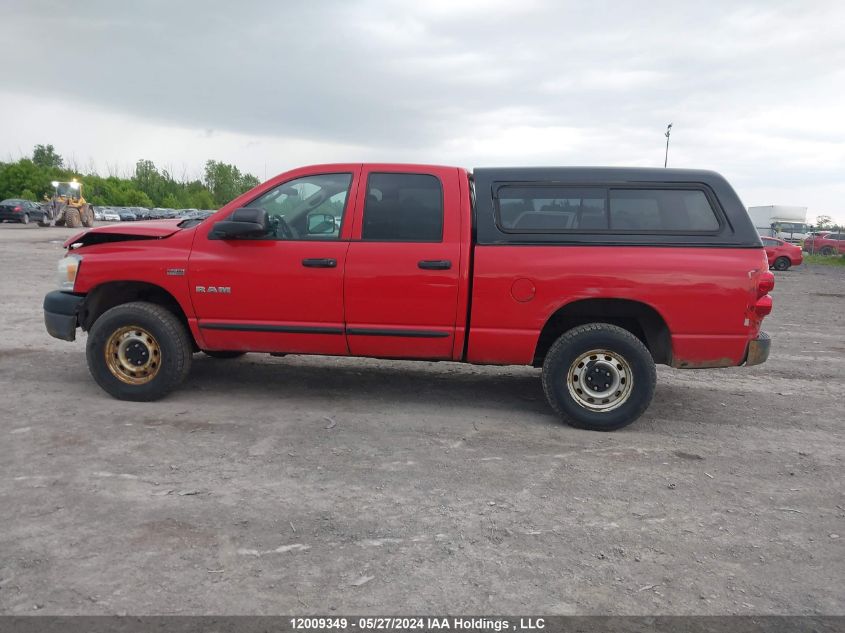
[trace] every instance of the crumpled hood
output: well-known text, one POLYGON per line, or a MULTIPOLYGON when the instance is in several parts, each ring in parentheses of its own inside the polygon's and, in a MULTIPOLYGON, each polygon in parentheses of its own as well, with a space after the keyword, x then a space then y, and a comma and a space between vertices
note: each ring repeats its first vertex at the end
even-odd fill
POLYGON ((101 243, 121 241, 157 239, 163 239, 181 230, 179 226, 181 219, 168 219, 166 220, 154 220, 114 224, 93 228, 79 233, 64 242, 65 248, 84 246, 101 243))

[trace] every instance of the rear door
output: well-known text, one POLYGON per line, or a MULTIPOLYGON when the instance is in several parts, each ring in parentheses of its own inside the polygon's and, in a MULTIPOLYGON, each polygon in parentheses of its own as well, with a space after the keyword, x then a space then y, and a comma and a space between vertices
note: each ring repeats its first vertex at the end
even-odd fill
POLYGON ((417 166, 364 165, 356 209, 356 224, 347 256, 344 285, 347 344, 352 355, 398 358, 452 359, 458 306, 461 247, 461 201, 458 169, 417 166))

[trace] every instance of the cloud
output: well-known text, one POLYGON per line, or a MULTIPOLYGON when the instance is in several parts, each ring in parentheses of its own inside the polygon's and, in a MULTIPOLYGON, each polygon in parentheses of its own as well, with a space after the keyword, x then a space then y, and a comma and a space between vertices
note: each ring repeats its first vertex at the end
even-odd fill
POLYGON ((66 4, 35 0, 11 0, 0 6, 3 29, 38 45, 5 49, 0 74, 0 116, 11 133, 0 136, 2 154, 50 141, 69 154, 114 157, 129 164, 141 156, 190 163, 211 155, 243 165, 262 177, 265 163, 278 170, 311 161, 371 159, 465 164, 615 164, 662 165, 665 124, 674 121, 669 164, 717 169, 727 175, 750 204, 778 203, 793 189, 814 212, 845 216, 840 184, 845 162, 845 119, 838 110, 845 99, 845 6, 835 2, 712 2, 701 5, 660 0, 646 4, 599 0, 589 3, 436 0, 422 3, 325 0, 316 3, 163 1, 128 3, 94 0, 66 4), (67 45, 60 33, 73 32, 67 45), (54 139, 69 136, 67 146, 54 139))

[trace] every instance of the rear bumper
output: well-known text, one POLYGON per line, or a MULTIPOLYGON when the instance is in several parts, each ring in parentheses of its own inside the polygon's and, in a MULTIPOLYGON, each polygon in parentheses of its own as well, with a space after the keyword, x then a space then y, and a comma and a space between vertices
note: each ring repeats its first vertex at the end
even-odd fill
POLYGON ((78 311, 85 297, 62 291, 52 291, 45 296, 43 305, 45 325, 47 330, 50 335, 61 340, 74 341, 76 329, 78 325, 78 311))
POLYGON ((745 366, 751 366, 765 363, 769 356, 771 343, 771 339, 767 333, 761 331, 757 338, 753 339, 749 342, 746 354, 745 366))

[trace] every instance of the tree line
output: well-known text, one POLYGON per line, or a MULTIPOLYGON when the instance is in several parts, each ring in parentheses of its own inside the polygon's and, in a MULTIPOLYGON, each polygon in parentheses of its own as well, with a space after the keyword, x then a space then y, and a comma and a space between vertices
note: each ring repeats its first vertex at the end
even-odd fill
POLYGON ((109 206, 217 209, 261 182, 253 175, 242 172, 234 165, 212 160, 206 161, 202 178, 193 180, 178 180, 166 169, 159 169, 151 160, 137 160, 132 177, 102 176, 91 170, 86 174, 67 165, 63 157, 56 152, 54 145, 35 145, 31 157, 12 162, 0 162, 0 199, 17 198, 39 201, 53 194, 52 181, 71 181, 74 177, 83 183, 85 200, 94 205, 109 206))

